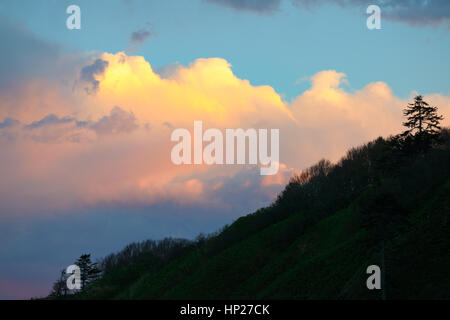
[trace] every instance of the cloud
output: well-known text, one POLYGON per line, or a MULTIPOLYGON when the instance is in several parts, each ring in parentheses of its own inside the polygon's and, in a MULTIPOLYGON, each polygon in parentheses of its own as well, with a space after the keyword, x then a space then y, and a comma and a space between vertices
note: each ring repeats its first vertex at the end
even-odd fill
MULTIPOLYGON (((11 108, 0 109, 0 145, 2 149, 0 173, 6 183, 0 185, 0 210, 3 215, 37 215, 58 211, 109 204, 122 206, 133 205, 147 205, 164 202, 224 206, 230 201, 220 196, 221 188, 214 193, 209 179, 218 176, 224 181, 214 181, 214 185, 228 181, 231 186, 239 172, 249 170, 242 166, 175 166, 170 160, 171 144, 170 135, 174 127, 192 128, 194 120, 203 119, 205 126, 219 128, 280 126, 286 122, 293 123, 292 115, 280 96, 269 86, 254 86, 234 75, 228 62, 219 58, 199 59, 187 66, 180 66, 165 78, 159 76, 143 57, 106 53, 94 58, 78 71, 84 81, 95 87, 95 94, 90 94, 83 87, 56 95, 60 90, 61 82, 41 82, 36 89, 15 88, 22 93, 0 96, 11 108), (19 195, 28 194, 27 201, 20 201, 19 195), (19 124, 13 127, 9 119, 15 119, 19 124)), ((261 188, 261 194, 254 201, 268 203, 275 195, 273 185, 261 188)), ((259 186, 260 175, 256 172, 253 185, 259 186)), ((236 187, 230 187, 235 197, 239 194, 236 187)))
POLYGON ((71 116, 58 117, 56 114, 49 114, 43 118, 23 126, 21 131, 16 131, 16 139, 30 139, 36 142, 43 143, 79 143, 83 141, 89 141, 95 138, 93 133, 88 131, 88 122, 83 121, 79 121, 75 118, 71 116))
POLYGON ((5 118, 4 120, 0 122, 0 138, 2 138, 8 141, 13 141, 11 140, 17 139, 16 138, 18 134, 18 129, 20 126, 20 121, 16 120, 12 118, 5 118))
POLYGON ((99 134, 107 134, 130 133, 138 128, 137 120, 132 112, 127 112, 123 110, 120 107, 116 106, 111 110, 110 115, 103 117, 96 122, 90 125, 90 127, 99 134))
POLYGON ((127 47, 127 53, 132 54, 139 50, 142 45, 151 37, 156 35, 151 24, 147 21, 146 26, 146 27, 133 32, 131 34, 129 43, 127 47))
POLYGON ((7 118, 2 122, 0 122, 0 129, 8 128, 13 127, 14 127, 20 124, 21 123, 17 120, 11 118, 7 118))
MULTIPOLYGON (((361 89, 348 91, 346 74, 332 70, 321 71, 310 77, 311 87, 288 103, 269 85, 256 86, 234 74, 228 61, 220 58, 197 59, 187 66, 178 65, 162 77, 142 56, 129 56, 124 53, 105 53, 93 58, 78 70, 84 70, 86 82, 95 83, 96 94, 89 94, 82 88, 68 91, 60 90, 61 83, 40 82, 36 89, 17 89, 21 94, 1 94, 0 99, 9 107, 0 109, 0 174, 4 183, 0 184, 0 211, 4 215, 40 215, 105 205, 121 207, 154 205, 160 203, 170 203, 218 208, 256 208, 269 203, 276 195, 293 172, 305 168, 322 158, 337 160, 349 148, 379 136, 393 134, 401 130, 401 110, 410 101, 395 96, 385 82, 370 83, 361 89), (278 175, 271 177, 261 177, 257 166, 175 166, 170 159, 172 144, 169 137, 174 128, 184 128, 193 131, 193 120, 202 120, 204 128, 256 128, 280 128, 280 170, 278 175)), ((450 100, 447 95, 424 95, 428 101, 439 106, 449 125, 450 113, 450 100)))
POLYGON ((38 76, 52 69, 51 65, 58 62, 60 56, 61 50, 57 45, 52 44, 40 39, 23 27, 6 21, 3 16, 0 20, 0 40, 3 50, 0 51, 0 90, 5 89, 10 89, 12 84, 16 83, 30 76, 38 76))
POLYGON ((116 105, 109 114, 102 117, 98 121, 84 120, 79 120, 72 116, 68 116, 60 117, 54 114, 47 115, 41 119, 28 124, 22 125, 20 121, 11 118, 7 118, 2 122, 0 122, 0 133, 5 135, 8 134, 8 139, 16 138, 31 139, 37 142, 46 143, 59 143, 66 142, 79 143, 85 141, 90 141, 96 138, 96 135, 101 135, 131 133, 139 127, 137 120, 132 112, 127 112, 116 105), (15 135, 11 135, 12 129, 15 135))
POLYGON ((51 126, 70 123, 75 121, 75 119, 71 117, 67 117, 61 118, 53 114, 51 114, 38 121, 36 121, 30 124, 25 126, 25 128, 30 129, 34 129, 43 127, 47 126, 51 126))
POLYGON ((100 84, 99 89, 93 100, 97 105, 119 105, 132 111, 140 121, 161 123, 169 122, 175 127, 191 127, 194 119, 201 119, 208 125, 223 128, 229 125, 243 125, 257 127, 264 124, 269 118, 272 123, 283 122, 292 117, 288 108, 272 87, 268 86, 252 86, 248 80, 243 80, 236 77, 231 70, 231 66, 226 60, 219 58, 197 59, 188 66, 180 66, 173 71, 170 77, 164 78, 160 77, 143 57, 135 56, 128 56, 122 53, 116 54, 103 54, 101 59, 108 61, 109 65, 100 84))
MULTIPOLYGON (((414 26, 434 26, 442 24, 447 25, 450 29, 450 1, 446 0, 386 0, 369 3, 365 0, 325 0, 321 1, 311 0, 290 0, 294 5, 309 9, 325 4, 336 4, 343 7, 351 6, 365 8, 371 4, 379 5, 382 11, 382 17, 394 21, 405 23, 414 26)), ((235 9, 241 11, 248 11, 258 13, 271 13, 280 9, 281 0, 205 0, 208 2, 235 9)))
POLYGON ((146 41, 150 36, 151 34, 148 30, 142 29, 132 33, 131 38, 131 42, 136 43, 142 43, 146 41))
MULTIPOLYGON (((373 82, 358 90, 351 90, 345 73, 332 70, 321 71, 307 78, 312 85, 288 104, 271 86, 255 86, 233 74, 231 66, 226 60, 218 58, 199 59, 186 66, 177 65, 162 76, 143 57, 105 53, 84 64, 91 67, 98 60, 106 62, 102 74, 93 72, 91 80, 98 81, 94 95, 81 88, 66 90, 60 81, 30 81, 0 94, 0 177, 0 237, 3 245, 0 249, 0 270, 4 277, 0 279, 0 296, 7 298, 24 298, 46 294, 59 268, 73 262, 82 248, 88 248, 97 258, 132 241, 169 236, 193 237, 200 232, 212 231, 244 214, 271 203, 295 171, 303 169, 324 157, 336 161, 347 149, 377 137, 390 135, 401 130, 402 110, 410 100, 396 97, 386 82, 373 82), (193 120, 203 120, 204 127, 225 128, 280 128, 280 171, 274 176, 261 176, 257 166, 174 166, 170 160, 171 147, 170 134, 176 127, 192 130, 193 120), (35 282, 36 271, 40 280, 35 282)), ((437 107, 446 118, 442 125, 450 126, 450 97, 440 94, 428 94, 424 99, 437 107)), ((74 73, 78 78, 83 66, 74 73)))
MULTIPOLYGON (((290 149, 302 163, 313 163, 323 158, 336 161, 350 148, 367 142, 380 136, 387 136, 399 133, 403 129, 401 124, 403 119, 402 111, 416 93, 412 92, 409 99, 400 99, 393 94, 391 88, 384 82, 371 82, 361 89, 350 92, 343 88, 343 84, 347 84, 347 76, 334 70, 324 70, 311 77, 311 88, 303 93, 293 100, 290 106, 293 114, 300 124, 295 130, 298 137, 296 150, 291 145, 290 149)), ((425 100, 439 107, 439 111, 444 115, 445 119, 442 125, 450 126, 450 97, 435 94, 433 95, 425 95, 425 100)), ((286 162, 290 165, 295 166, 290 162, 286 162)))
POLYGON ((258 13, 271 13, 277 10, 280 6, 281 0, 205 0, 208 2, 231 8, 236 10, 243 11, 250 11, 258 13))
POLYGON ((326 0, 318 2, 319 1, 303 0, 290 0, 295 4, 308 8, 326 3, 332 3, 344 6, 349 6, 366 7, 370 4, 375 4, 381 7, 382 17, 391 20, 406 23, 412 26, 423 26, 445 24, 450 28, 450 1, 446 0, 386 0, 370 3, 364 0, 326 0))
POLYGON ((28 113, 31 121, 38 111, 48 114, 50 105, 54 105, 55 109, 51 112, 59 111, 66 106, 65 99, 60 93, 71 90, 76 70, 78 76, 81 66, 91 59, 92 53, 80 52, 73 49, 69 51, 60 46, 39 37, 19 23, 13 22, 3 15, 0 20, 0 42, 4 50, 0 50, 0 94, 2 98, 0 110, 0 119, 7 117, 19 118, 28 113), (50 83, 56 85, 51 88, 50 83), (23 100, 18 104, 18 99, 23 100))
POLYGON ((89 93, 95 93, 98 89, 99 84, 99 80, 97 80, 95 76, 102 75, 106 69, 108 65, 108 62, 101 59, 97 59, 90 65, 86 66, 81 70, 80 79, 81 80, 91 85, 87 87, 85 87, 85 90, 89 93))
POLYGON ((175 62, 155 69, 154 72, 164 79, 169 79, 175 75, 182 67, 181 63, 175 62))

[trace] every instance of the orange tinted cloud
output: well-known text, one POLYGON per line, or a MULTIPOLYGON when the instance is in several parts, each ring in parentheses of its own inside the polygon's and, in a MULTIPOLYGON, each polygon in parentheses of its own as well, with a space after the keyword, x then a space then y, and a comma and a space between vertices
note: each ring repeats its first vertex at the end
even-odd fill
MULTIPOLYGON (((311 88, 294 99, 290 106, 292 113, 300 125, 289 133, 298 137, 295 148, 292 144, 287 148, 296 154, 297 162, 286 161, 286 163, 297 168, 306 166, 323 158, 327 158, 336 161, 350 148, 381 136, 387 136, 399 133, 402 129, 403 116, 402 111, 411 100, 414 94, 408 99, 401 99, 395 96, 389 86, 383 82, 373 82, 361 89, 350 92, 342 88, 342 84, 348 84, 345 74, 330 70, 317 73, 311 79, 311 88)), ((448 96, 436 95, 425 95, 425 99, 431 103, 439 106, 439 111, 446 117, 442 124, 450 126, 450 100, 448 96)), ((285 141, 284 146, 289 145, 289 141, 285 141)))
MULTIPOLYGON (((181 203, 207 203, 229 205, 228 195, 253 188, 253 192, 274 197, 293 171, 302 169, 325 157, 335 161, 349 148, 381 135, 395 134, 401 129, 402 109, 409 101, 395 96, 385 82, 374 82, 359 90, 351 92, 342 88, 346 75, 332 70, 322 71, 311 77, 311 87, 288 104, 271 86, 253 86, 249 81, 237 78, 226 60, 218 58, 198 59, 188 66, 177 66, 168 75, 160 76, 143 57, 104 53, 93 60, 81 80, 79 71, 74 80, 75 86, 58 83, 30 81, 16 91, 1 96, 0 123, 8 117, 18 121, 8 120, 0 131, 0 174, 2 178, 0 185, 0 208, 4 215, 38 211, 45 213, 57 210, 102 204, 144 205, 165 201, 181 203), (182 127, 192 131, 193 120, 203 120, 204 127, 225 128, 280 128, 280 171, 278 175, 262 178, 252 166, 188 165, 177 166, 171 163, 170 152, 174 144, 169 140, 172 129, 182 127), (94 64, 98 59, 104 62, 97 68, 94 64)), ((446 119, 444 124, 450 124, 450 100, 448 96, 435 94, 424 97, 439 106, 446 119)))
MULTIPOLYGON (((97 93, 93 98, 93 103, 103 106, 107 109, 112 105, 118 105, 126 109, 132 110, 141 121, 156 122, 169 122, 173 125, 178 126, 191 124, 193 119, 200 119, 217 127, 256 124, 260 122, 265 122, 269 119, 283 121, 291 117, 290 111, 275 90, 269 86, 253 86, 246 80, 239 79, 232 73, 230 64, 222 58, 199 59, 186 67, 181 66, 174 71, 169 78, 162 78, 153 71, 149 63, 142 57, 128 56, 123 53, 113 55, 104 53, 100 58, 109 64, 104 74, 97 76, 100 83, 97 93)), ((98 110, 104 112, 107 110, 98 110)))

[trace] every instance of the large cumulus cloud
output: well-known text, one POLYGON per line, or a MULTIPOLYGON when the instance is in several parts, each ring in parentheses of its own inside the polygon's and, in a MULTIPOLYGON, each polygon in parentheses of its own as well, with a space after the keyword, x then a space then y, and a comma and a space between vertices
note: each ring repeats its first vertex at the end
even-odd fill
POLYGON ((170 135, 174 127, 192 128, 193 120, 203 120, 205 127, 226 128, 280 127, 285 123, 296 123, 291 112, 274 89, 268 86, 253 86, 246 80, 239 79, 234 75, 228 62, 220 58, 198 59, 188 66, 180 66, 163 79, 142 56, 129 56, 124 53, 111 54, 105 53, 87 62, 75 73, 73 89, 67 92, 59 82, 39 83, 38 89, 31 90, 26 83, 17 89, 21 94, 6 94, 1 97, 7 102, 0 112, 0 144, 2 148, 0 172, 7 183, 1 184, 1 210, 4 215, 61 211, 79 207, 105 204, 132 205, 145 205, 169 201, 182 204, 226 205, 230 201, 224 194, 238 196, 225 190, 237 190, 229 186, 234 184, 246 189, 254 185, 255 203, 269 202, 292 172, 283 169, 276 180, 263 182, 259 174, 252 175, 253 181, 234 181, 239 172, 257 169, 243 166, 216 167, 200 166, 174 166, 170 160, 171 143, 170 135), (93 85, 97 89, 86 91, 86 84, 93 85))
MULTIPOLYGON (((322 71, 310 77, 312 87, 288 104, 271 86, 254 86, 248 81, 235 77, 228 61, 218 58, 198 59, 188 66, 179 65, 163 78, 153 70, 149 62, 139 56, 129 56, 122 52, 115 54, 105 53, 86 62, 85 66, 92 66, 102 61, 101 73, 92 68, 88 80, 97 85, 95 92, 86 93, 84 85, 74 78, 76 86, 72 92, 45 97, 46 92, 59 92, 58 83, 48 83, 43 91, 26 91, 18 97, 8 96, 9 102, 19 109, 24 108, 28 112, 18 113, 2 109, 0 120, 1 174, 3 178, 0 187, 2 213, 46 212, 107 204, 130 205, 148 205, 160 202, 201 205, 228 206, 230 198, 239 199, 240 194, 251 194, 256 203, 266 203, 272 199, 295 170, 303 169, 323 157, 337 160, 348 148, 374 138, 397 133, 401 128, 401 111, 408 101, 395 96, 386 83, 376 82, 352 92, 343 89, 342 84, 347 81, 345 74, 332 70, 322 71), (274 177, 261 177, 254 166, 175 166, 170 159, 171 148, 170 135, 174 128, 186 128, 192 131, 193 120, 202 120, 205 128, 280 128, 280 172, 274 177)), ((432 103, 437 103, 449 122, 450 116, 450 102, 447 96, 435 94, 425 97, 432 103)))

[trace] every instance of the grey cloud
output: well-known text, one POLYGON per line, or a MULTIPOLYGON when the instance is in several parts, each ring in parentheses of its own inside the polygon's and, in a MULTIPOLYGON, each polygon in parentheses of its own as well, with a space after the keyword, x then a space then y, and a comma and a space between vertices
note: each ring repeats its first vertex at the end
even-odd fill
POLYGON ((132 33, 131 38, 131 42, 136 43, 140 43, 144 42, 151 36, 151 32, 147 30, 143 29, 142 29, 132 33))
POLYGON ((50 114, 39 120, 28 124, 23 125, 15 119, 7 118, 0 122, 0 137, 12 140, 19 138, 31 139, 38 142, 47 143, 72 142, 77 143, 85 141, 91 141, 95 139, 95 135, 130 133, 138 128, 137 120, 132 112, 127 112, 116 106, 111 110, 109 115, 104 116, 97 121, 81 121, 71 116, 60 117, 54 114, 50 114))
MULTIPOLYGON (((80 69, 92 57, 89 53, 67 48, 40 37, 22 24, 11 20, 0 13, 0 41, 1 45, 0 56, 0 92, 14 93, 20 96, 23 84, 35 80, 39 81, 45 79, 54 83, 58 82, 63 86, 69 87, 74 81, 74 77, 80 69)), ((14 108, 22 108, 19 105, 14 108)))
POLYGON ((373 4, 380 6, 383 17, 390 20, 406 23, 412 26, 417 26, 438 25, 443 23, 450 27, 450 0, 382 0, 369 2, 365 0, 324 0, 319 2, 311 0, 290 0, 295 4, 306 8, 310 8, 317 5, 327 3, 333 3, 344 7, 348 6, 367 7, 368 5, 373 4))
POLYGON ((236 10, 245 11, 251 11, 259 13, 270 13, 277 10, 280 6, 281 0, 205 0, 208 2, 231 8, 236 10))
POLYGON ((24 126, 24 129, 31 130, 54 127, 64 125, 68 125, 68 127, 77 128, 84 128, 92 130, 99 134, 130 132, 138 128, 137 120, 132 112, 127 112, 116 105, 110 112, 110 114, 100 118, 97 122, 89 121, 79 121, 74 117, 68 116, 62 117, 52 114, 46 116, 40 120, 36 121, 24 126))
POLYGON ((183 67, 182 66, 180 63, 176 62, 175 63, 171 63, 169 64, 155 69, 154 72, 164 79, 168 79, 172 78, 172 76, 176 74, 178 70, 179 70, 183 67))
POLYGON ((417 0, 415 1, 409 1, 408 5, 405 1, 393 2, 395 1, 389 1, 390 12, 388 10, 388 18, 393 20, 405 22, 411 25, 419 26, 432 25, 437 25, 445 22, 450 28, 450 1, 446 0, 441 0, 423 1, 417 0))
MULTIPOLYGON (((372 4, 380 6, 382 13, 382 17, 392 21, 406 23, 412 26, 423 26, 445 24, 450 28, 450 0, 380 0, 376 1, 358 0, 323 0, 319 1, 313 0, 289 0, 295 5, 300 7, 310 9, 325 4, 335 4, 344 7, 351 6, 365 8, 372 4)), ((270 13, 279 9, 281 0, 205 0, 205 1, 238 10, 252 11, 258 13, 270 13)))
POLYGON ((68 116, 64 117, 59 117, 53 114, 50 114, 39 120, 23 126, 24 130, 21 137, 31 139, 37 142, 46 143, 73 142, 77 143, 91 140, 93 133, 89 134, 88 127, 89 122, 83 121, 78 121, 76 118, 68 116))
POLYGON ((105 116, 98 121, 89 126, 99 134, 127 133, 131 132, 138 128, 137 122, 136 118, 132 112, 127 112, 120 108, 116 106, 111 111, 109 116, 105 116))
POLYGON ((40 39, 23 27, 7 22, 3 16, 0 16, 0 41, 2 49, 0 51, 0 89, 10 89, 12 85, 20 81, 24 78, 30 76, 42 76, 45 69, 45 75, 54 69, 55 62, 58 61, 60 54, 60 48, 57 46, 40 39))
POLYGON ((17 131, 20 130, 21 123, 18 120, 10 118, 5 118, 4 121, 0 122, 0 138, 5 139, 8 141, 14 141, 17 137, 18 134, 17 131))
POLYGON ((127 47, 127 52, 131 53, 131 54, 138 50, 142 45, 144 43, 151 37, 156 35, 156 34, 152 29, 152 25, 148 22, 147 21, 146 26, 146 27, 131 33, 130 41, 127 47))
POLYGON ((5 118, 3 122, 0 122, 0 129, 2 129, 7 128, 14 127, 20 124, 20 121, 10 118, 5 118))
POLYGON ((67 124, 68 123, 76 122, 75 118, 71 117, 66 117, 60 118, 54 114, 50 114, 41 119, 41 120, 33 122, 25 126, 26 129, 35 129, 51 125, 67 124))
POLYGON ((97 59, 90 65, 86 66, 82 68, 80 78, 81 80, 90 84, 90 87, 85 88, 88 93, 95 93, 98 89, 99 85, 99 81, 95 79, 95 75, 100 75, 104 73, 109 64, 108 61, 103 60, 101 59, 97 59))

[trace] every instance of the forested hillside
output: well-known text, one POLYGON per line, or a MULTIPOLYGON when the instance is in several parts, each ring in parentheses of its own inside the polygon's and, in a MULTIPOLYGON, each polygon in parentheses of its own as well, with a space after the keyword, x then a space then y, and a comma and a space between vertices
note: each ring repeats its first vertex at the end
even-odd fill
POLYGON ((59 296, 55 298, 90 299, 250 299, 258 298, 279 299, 355 299, 450 298, 450 131, 446 129, 439 133, 439 143, 425 150, 400 147, 399 137, 380 138, 363 146, 352 149, 336 164, 323 160, 294 177, 272 205, 240 218, 214 235, 200 236, 194 241, 174 239, 131 244, 121 252, 106 257, 101 264, 103 276, 75 295, 59 296), (381 266, 386 278, 383 290, 368 290, 366 268, 373 264, 381 266))

